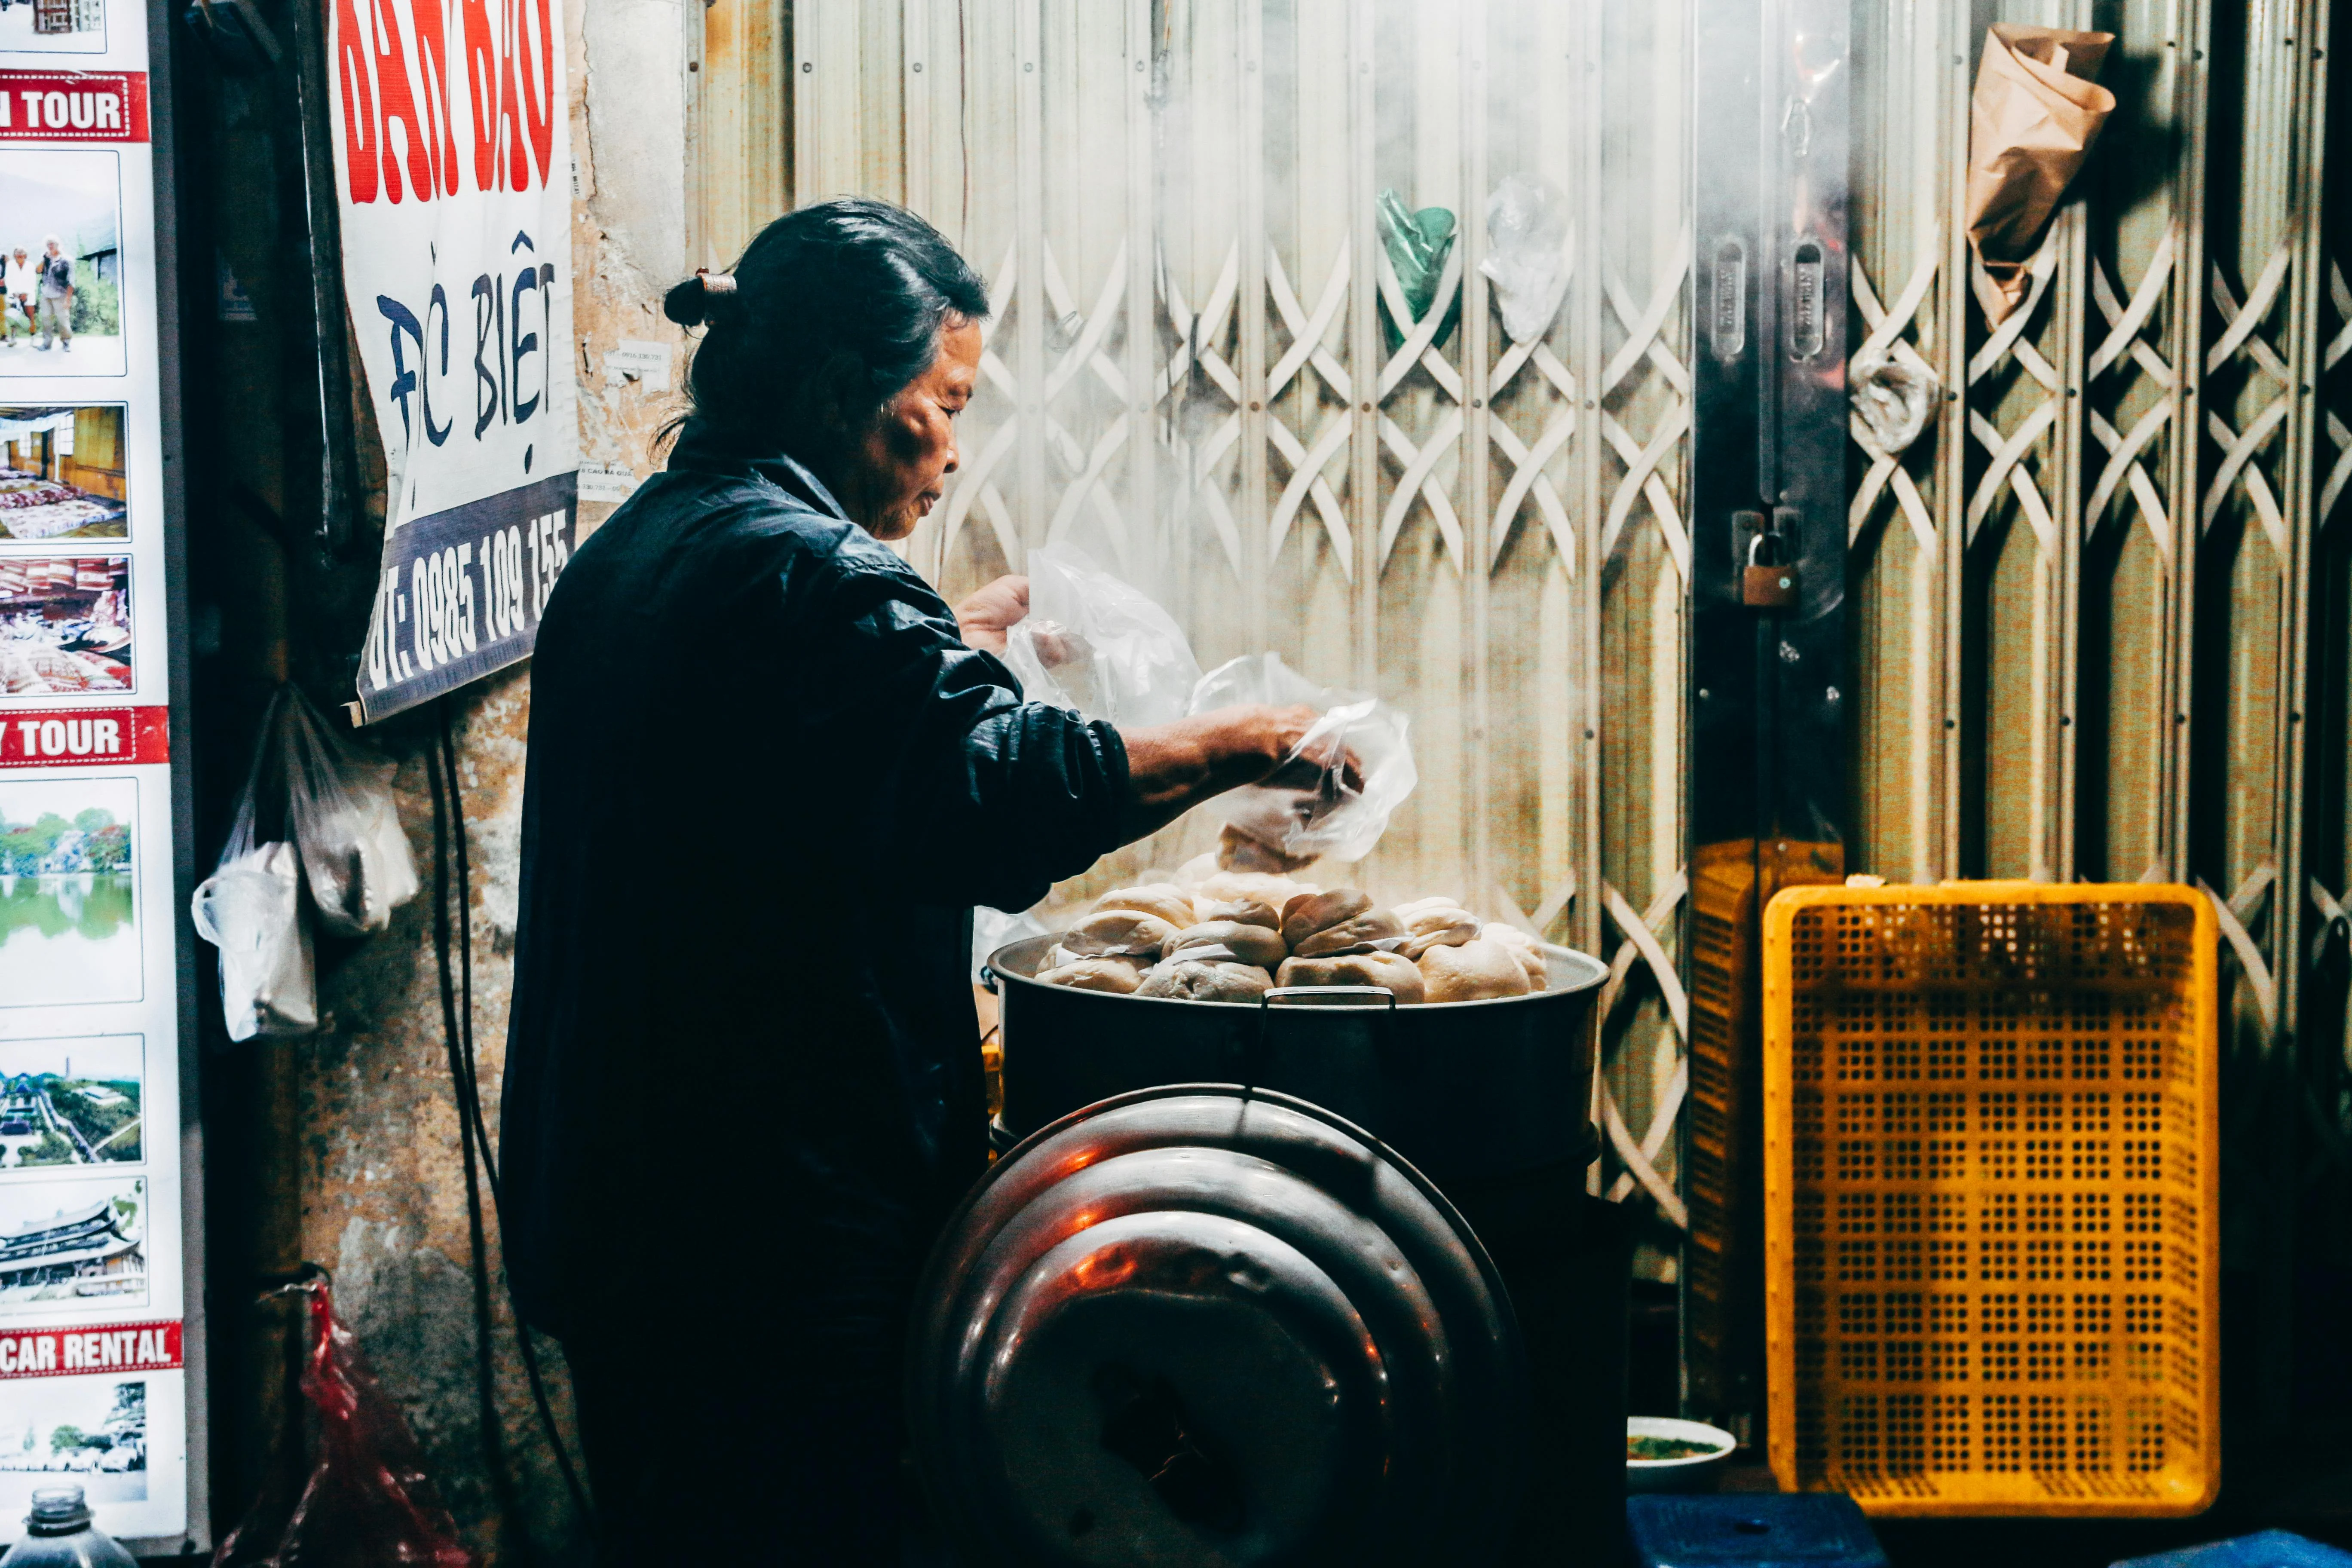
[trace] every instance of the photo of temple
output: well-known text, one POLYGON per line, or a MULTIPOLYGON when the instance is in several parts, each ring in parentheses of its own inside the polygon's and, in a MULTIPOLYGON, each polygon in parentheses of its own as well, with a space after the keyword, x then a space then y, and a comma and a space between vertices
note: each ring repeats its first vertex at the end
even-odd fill
POLYGON ((0 1303, 143 1295, 146 1285, 146 1261, 138 1221, 142 1204, 132 1195, 111 1194, 43 1219, 28 1220, 0 1233, 0 1303))

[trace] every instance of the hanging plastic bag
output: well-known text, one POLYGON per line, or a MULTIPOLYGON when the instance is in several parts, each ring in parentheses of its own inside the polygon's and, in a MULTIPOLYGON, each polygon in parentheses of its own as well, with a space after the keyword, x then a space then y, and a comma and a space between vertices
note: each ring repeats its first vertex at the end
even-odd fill
POLYGON ((289 1484, 268 1490, 215 1552, 212 1568, 478 1568, 479 1560, 458 1541, 455 1522, 424 1468, 416 1441, 399 1412, 360 1363, 355 1341, 333 1315, 329 1280, 322 1274, 292 1289, 308 1296, 310 1338, 299 1386, 317 1416, 319 1442, 314 1460, 298 1492, 289 1484))
MULTIPOLYGON (((1415 323, 1432 310, 1455 239, 1458 224, 1454 213, 1444 207, 1431 207, 1408 212, 1396 190, 1385 188, 1379 193, 1377 209, 1384 247, 1415 323)), ((1459 318, 1459 294, 1448 302, 1446 314, 1431 343, 1441 349, 1447 342, 1459 318)), ((1408 324, 1387 320, 1388 344, 1391 352, 1402 345, 1408 324)))
POLYGON ((272 742, 283 699, 272 702, 220 861, 212 876, 195 888, 190 911, 196 933, 220 949, 219 970, 227 1035, 234 1041, 308 1035, 318 1026, 312 942, 299 911, 299 865, 295 845, 282 838, 263 842, 257 833, 257 799, 265 781, 265 763, 277 753, 272 742))
POLYGON ((420 882, 410 847, 401 826, 391 785, 393 763, 363 753, 337 736, 302 691, 289 686, 278 714, 279 735, 296 841, 320 922, 331 931, 352 937, 385 929, 394 909, 416 895, 420 882))
POLYGON ((1849 368, 1850 402, 1878 450, 1891 456, 1906 450, 1921 434, 1940 394, 1940 378, 1916 355, 1866 347, 1854 357, 1849 368))
POLYGON ((1283 783, 1244 787, 1219 797, 1213 809, 1222 812, 1225 825, 1219 853, 1220 864, 1230 869, 1287 873, 1324 857, 1352 862, 1369 854, 1418 781, 1403 712, 1362 693, 1318 687, 1271 652, 1233 659, 1203 677, 1194 690, 1189 710, 1195 714, 1234 704, 1305 705, 1322 714, 1276 776, 1283 783), (1358 779, 1351 786, 1342 770, 1352 757, 1358 779))
POLYGON ((1181 719, 1201 671, 1185 635, 1165 610, 1142 592, 1101 568, 1083 552, 1070 546, 1045 546, 1029 552, 1030 614, 1008 630, 1005 662, 1021 680, 1026 696, 1123 726, 1149 726, 1181 719))
POLYGON ((1498 183, 1487 202, 1488 253, 1479 270, 1492 282, 1506 331, 1514 343, 1543 338, 1558 314, 1570 279, 1565 249, 1567 231, 1564 199, 1555 186, 1539 176, 1523 173, 1510 174, 1498 183))

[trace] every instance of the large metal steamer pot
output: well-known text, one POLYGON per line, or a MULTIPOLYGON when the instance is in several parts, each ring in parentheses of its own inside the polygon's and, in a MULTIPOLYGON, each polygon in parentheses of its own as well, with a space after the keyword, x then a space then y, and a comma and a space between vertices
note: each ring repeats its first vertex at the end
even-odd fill
POLYGON ((1152 1089, 1096 1104, 1044 1130, 992 1165, 944 1230, 919 1289, 907 1378, 911 1443, 938 1518, 972 1568, 1417 1568, 1433 1563, 1484 1568, 1533 1561, 1502 1552, 1514 1519, 1527 1519, 1529 1473, 1541 1450, 1522 1337, 1496 1265, 1453 1205, 1393 1150, 1321 1109, 1271 1092, 1196 1085, 1152 1089))
POLYGON ((1397 1007, 1390 997, 1359 988, 1295 989, 1257 1006, 1113 994, 1039 984, 1034 977, 1055 937, 1013 942, 991 954, 986 966, 1002 1002, 1004 1130, 1022 1139, 1084 1107, 1131 1091, 1170 1084, 1231 1083, 1275 1089, 1330 1110, 1385 1141, 1449 1194, 1532 1172, 1583 1170, 1596 1152, 1588 1114, 1592 1054, 1592 1004, 1608 972, 1588 954, 1548 945, 1549 989, 1519 998, 1397 1007))

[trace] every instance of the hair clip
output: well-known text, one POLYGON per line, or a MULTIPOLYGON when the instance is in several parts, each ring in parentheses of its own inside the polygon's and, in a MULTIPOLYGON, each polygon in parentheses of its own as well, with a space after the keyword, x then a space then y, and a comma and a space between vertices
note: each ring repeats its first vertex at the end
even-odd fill
POLYGON ((705 293, 710 295, 731 295, 737 292, 737 279, 730 274, 722 272, 714 273, 706 268, 697 268, 697 277, 705 293))

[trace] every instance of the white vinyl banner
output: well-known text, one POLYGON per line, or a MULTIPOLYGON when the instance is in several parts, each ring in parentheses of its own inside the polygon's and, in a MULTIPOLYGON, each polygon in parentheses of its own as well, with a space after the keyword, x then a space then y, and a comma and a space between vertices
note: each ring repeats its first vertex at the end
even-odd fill
POLYGON ((571 353, 570 166, 562 0, 328 0, 330 75, 346 298, 387 459, 389 497, 383 568, 359 683, 362 713, 372 721, 528 656, 548 588, 570 552, 576 510, 577 416, 571 353))
POLYGON ((186 667, 176 616, 176 433, 164 423, 176 354, 163 307, 175 279, 168 258, 169 70, 150 58, 150 15, 140 0, 75 0, 71 5, 0 6, 0 1544, 19 1542, 36 1488, 78 1485, 102 1529, 152 1557, 205 1550, 201 1273, 187 1239, 201 1230, 184 916, 189 889, 178 843, 190 812, 185 757, 173 757, 176 670, 186 667))

